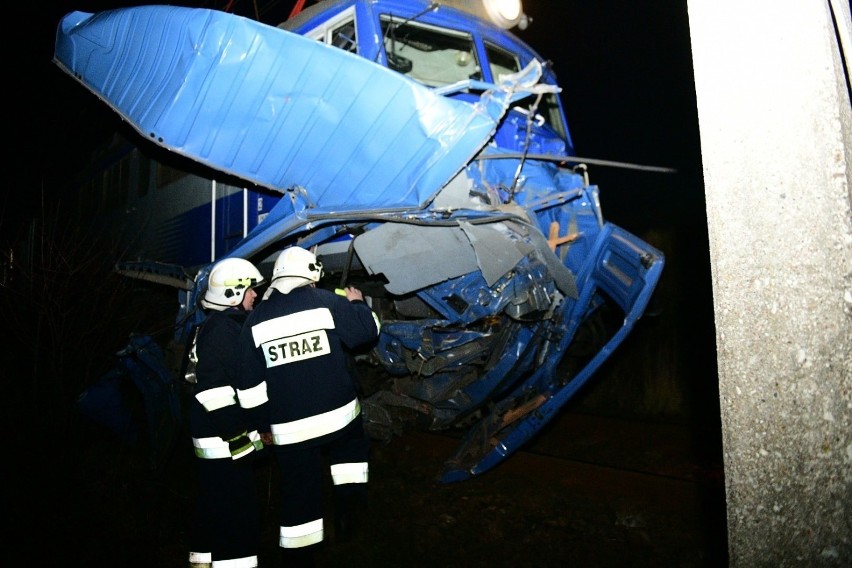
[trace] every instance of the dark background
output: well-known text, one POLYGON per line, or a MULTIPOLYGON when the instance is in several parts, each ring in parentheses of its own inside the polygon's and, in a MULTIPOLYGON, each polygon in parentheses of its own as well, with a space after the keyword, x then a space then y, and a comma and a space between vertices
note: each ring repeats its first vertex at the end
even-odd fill
MULTIPOLYGON (((561 94, 577 155, 581 157, 674 168, 677 173, 658 173, 589 164, 590 181, 599 186, 604 217, 641 237, 664 252, 667 265, 646 317, 566 411, 680 423, 705 433, 705 458, 721 464, 720 421, 708 241, 686 0, 664 0, 640 3, 627 0, 524 0, 524 10, 533 19, 527 30, 514 32, 552 64, 563 90, 561 94)), ((8 97, 6 109, 7 143, 5 187, 0 198, 0 244, 8 264, 7 244, 17 242, 36 217, 64 190, 72 175, 85 165, 94 146, 122 126, 116 114, 52 63, 55 28, 63 15, 72 10, 91 12, 153 2, 52 0, 15 5, 18 41, 6 49, 8 97)), ((38 456, 31 469, 38 474, 8 483, 7 491, 36 500, 51 517, 64 518, 58 511, 69 507, 62 488, 49 492, 54 479, 68 476, 70 464, 77 468, 75 480, 82 496, 93 490, 85 479, 104 481, 115 495, 117 485, 138 490, 121 472, 106 473, 99 464, 116 461, 115 455, 55 458, 49 450, 57 411, 100 375, 99 371, 59 386, 51 383, 48 362, 67 371, 75 362, 39 336, 28 340, 36 359, 16 370, 15 342, 4 343, 3 383, 13 385, 13 412, 5 414, 9 434, 35 425, 36 441, 22 454, 38 456)), ((294 1, 237 0, 231 10, 253 18, 256 4, 265 23, 277 24, 288 16, 294 1)), ((62 310, 72 303, 94 312, 93 321, 107 320, 95 310, 113 311, 99 295, 85 285, 70 281, 71 299, 52 310, 62 310)), ((186 6, 223 8, 230 3, 222 1, 169 2, 186 6)), ((110 352, 97 339, 75 351, 110 352)), ((33 297, 54 295, 56 289, 32 290, 33 297)), ((114 333, 110 340, 123 347, 127 337, 114 333)), ((142 503, 133 514, 140 517, 150 514, 142 503)), ((33 528, 45 524, 33 512, 33 528)), ((34 528, 32 541, 41 542, 34 528)), ((96 446, 84 445, 90 453, 96 446)))

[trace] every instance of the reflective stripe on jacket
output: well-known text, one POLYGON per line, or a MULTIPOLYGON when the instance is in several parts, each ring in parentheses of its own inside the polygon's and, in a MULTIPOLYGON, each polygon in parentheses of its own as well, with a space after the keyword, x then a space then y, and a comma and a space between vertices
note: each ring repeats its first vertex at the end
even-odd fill
MULTIPOLYGON (((195 438, 192 439, 195 450, 195 455, 202 459, 220 459, 232 457, 228 443, 220 437, 195 438)), ((252 442, 256 451, 263 449, 263 444, 261 440, 260 435, 257 431, 248 432, 248 437, 252 442)))

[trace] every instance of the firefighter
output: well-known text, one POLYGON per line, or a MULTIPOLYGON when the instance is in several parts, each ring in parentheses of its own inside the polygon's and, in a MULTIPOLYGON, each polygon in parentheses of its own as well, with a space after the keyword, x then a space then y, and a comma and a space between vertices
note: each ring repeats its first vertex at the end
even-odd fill
POLYGON ((255 424, 264 422, 251 412, 259 413, 267 399, 265 385, 259 384, 243 389, 239 379, 239 360, 238 347, 240 330, 257 296, 255 288, 264 280, 257 268, 247 260, 236 258, 220 260, 210 271, 207 288, 200 304, 206 311, 206 319, 198 330, 190 358, 195 368, 194 396, 190 399, 190 428, 197 464, 198 482, 195 508, 189 539, 191 568, 226 566, 248 568, 257 567, 260 543, 261 515, 255 469, 251 466, 255 456, 264 446, 255 424))
POLYGON ((379 320, 356 287, 346 287, 344 296, 316 287, 323 273, 322 266, 313 253, 303 248, 294 246, 283 250, 275 260, 270 287, 263 300, 247 319, 241 335, 240 345, 243 375, 268 388, 268 415, 273 443, 269 447, 277 462, 281 481, 281 500, 279 512, 279 545, 284 566, 313 566, 314 550, 324 541, 323 486, 328 472, 334 487, 334 517, 337 531, 345 531, 356 518, 359 508, 366 505, 369 441, 364 426, 354 378, 350 372, 352 350, 366 347, 379 336, 379 320))

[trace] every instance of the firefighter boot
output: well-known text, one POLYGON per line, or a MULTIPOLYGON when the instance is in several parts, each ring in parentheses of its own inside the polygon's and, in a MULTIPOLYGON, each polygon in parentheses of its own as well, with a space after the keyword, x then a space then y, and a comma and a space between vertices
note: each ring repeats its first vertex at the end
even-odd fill
POLYGON ((366 505, 365 487, 354 484, 349 485, 343 485, 336 487, 335 498, 334 518, 335 524, 335 537, 337 541, 344 542, 351 540, 356 534, 359 527, 362 510, 366 505))
POLYGON ((318 545, 311 545, 306 547, 294 548, 281 548, 281 568, 315 568, 314 551, 318 545))

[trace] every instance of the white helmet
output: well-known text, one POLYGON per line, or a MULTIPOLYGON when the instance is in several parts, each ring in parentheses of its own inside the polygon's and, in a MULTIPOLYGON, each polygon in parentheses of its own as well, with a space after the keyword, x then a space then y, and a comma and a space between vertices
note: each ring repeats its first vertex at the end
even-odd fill
POLYGON ((297 246, 293 246, 283 250, 275 260, 270 287, 274 288, 285 294, 298 287, 318 282, 323 275, 322 263, 318 261, 315 255, 306 249, 297 246))
POLYGON ((245 291, 262 283, 264 279, 258 269, 249 261, 239 258, 226 258, 214 265, 209 274, 207 290, 200 304, 205 308, 222 311, 230 307, 237 306, 243 302, 245 291))

